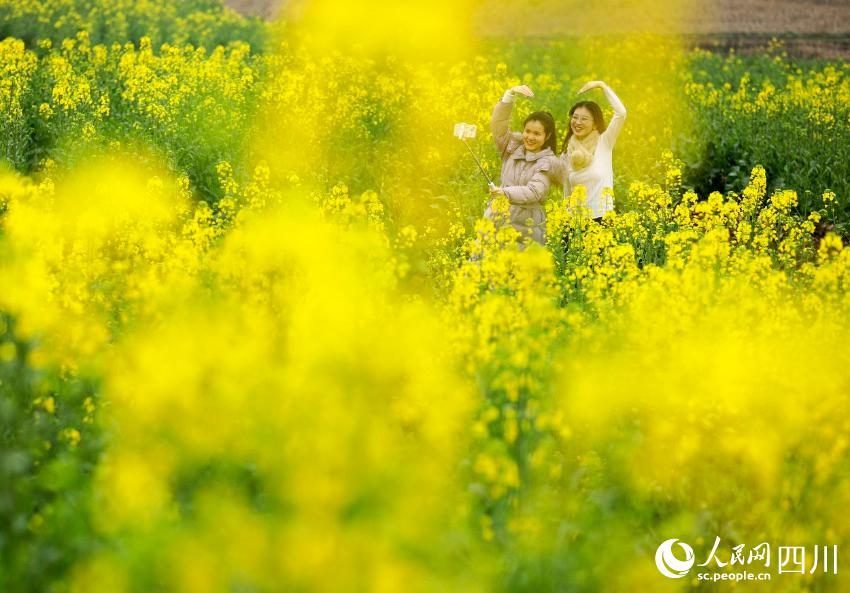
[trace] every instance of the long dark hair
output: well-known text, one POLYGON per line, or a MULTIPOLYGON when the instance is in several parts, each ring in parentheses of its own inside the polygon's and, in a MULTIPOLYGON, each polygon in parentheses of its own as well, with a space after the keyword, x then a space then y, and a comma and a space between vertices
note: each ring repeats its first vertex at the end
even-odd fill
POLYGON ((607 127, 601 107, 595 101, 581 101, 572 106, 569 112, 569 116, 567 124, 567 132, 562 145, 561 153, 566 152, 570 139, 573 135, 573 131, 571 125, 571 120, 574 113, 578 108, 583 107, 590 112, 597 130, 601 134, 607 127))
POLYGON ((536 111, 527 116, 523 123, 523 130, 529 121, 537 121, 543 125, 546 138, 544 142, 543 148, 550 148, 555 154, 557 147, 557 133, 555 120, 551 113, 547 111, 536 111))

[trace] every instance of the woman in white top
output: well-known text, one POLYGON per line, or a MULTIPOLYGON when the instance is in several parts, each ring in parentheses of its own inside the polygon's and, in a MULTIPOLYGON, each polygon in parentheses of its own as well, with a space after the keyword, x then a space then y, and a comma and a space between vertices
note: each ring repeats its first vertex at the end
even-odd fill
POLYGON ((602 89, 615 114, 607 127, 600 106, 592 101, 582 101, 574 105, 570 110, 569 128, 562 147, 560 157, 564 163, 563 182, 565 197, 569 197, 575 186, 582 185, 586 188, 587 200, 586 204, 590 217, 598 220, 607 212, 613 209, 613 172, 612 155, 613 149, 626 117, 626 109, 610 87, 602 81, 592 81, 584 85, 577 93, 581 94, 595 88, 602 89))

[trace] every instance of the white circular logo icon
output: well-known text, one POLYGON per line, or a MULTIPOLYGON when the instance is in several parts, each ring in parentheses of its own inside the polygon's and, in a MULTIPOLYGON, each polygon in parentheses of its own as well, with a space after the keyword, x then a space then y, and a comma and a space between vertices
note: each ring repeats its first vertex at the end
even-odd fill
POLYGON ((673 545, 680 540, 675 538, 664 541, 658 548, 656 552, 655 559, 657 567, 664 576, 671 578, 682 578, 686 575, 695 562, 693 549, 689 545, 682 542, 678 544, 685 553, 685 559, 681 560, 676 557, 673 552, 673 545))

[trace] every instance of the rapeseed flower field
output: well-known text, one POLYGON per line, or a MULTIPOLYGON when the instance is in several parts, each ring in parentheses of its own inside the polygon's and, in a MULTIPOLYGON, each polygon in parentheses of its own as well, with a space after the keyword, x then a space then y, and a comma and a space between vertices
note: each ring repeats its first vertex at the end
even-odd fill
POLYGON ((850 275, 848 236, 850 89, 847 63, 794 60, 775 42, 754 57, 688 49, 677 36, 637 32, 577 39, 479 41, 465 28, 473 3, 437 2, 412 14, 369 1, 359 11, 336 1, 306 3, 296 24, 274 25, 240 17, 210 0, 180 3, 43 0, 29 4, 0 1, 0 138, 4 143, 0 201, 0 591, 72 593, 386 591, 715 591, 842 592, 849 587, 842 556, 850 534, 841 518, 848 503, 850 275), (597 78, 617 89, 629 114, 615 153, 615 209, 596 222, 583 213, 584 187, 548 195, 545 246, 517 242, 505 197, 493 200, 494 220, 482 218, 488 191, 465 146, 451 136, 457 121, 478 125, 471 146, 493 178, 500 162, 487 131, 492 108, 506 89, 527 83, 536 98, 515 105, 514 128, 534 109, 551 110, 562 134, 577 89, 597 78), (690 552, 662 555, 670 539, 689 543, 690 552), (744 570, 769 576, 757 584, 734 579, 744 570))

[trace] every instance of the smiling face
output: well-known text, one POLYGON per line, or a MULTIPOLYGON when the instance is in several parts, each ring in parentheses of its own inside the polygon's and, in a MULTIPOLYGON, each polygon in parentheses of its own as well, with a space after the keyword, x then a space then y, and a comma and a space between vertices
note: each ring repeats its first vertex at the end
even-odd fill
POLYGON ((530 120, 525 125, 523 132, 523 140, 526 151, 535 152, 541 149, 548 138, 545 131, 545 128, 542 122, 535 120, 530 120))
POLYGON ((582 139, 587 136, 590 132, 596 129, 597 127, 592 114, 588 108, 582 106, 575 109, 571 118, 570 123, 571 128, 574 134, 578 139, 582 139))

